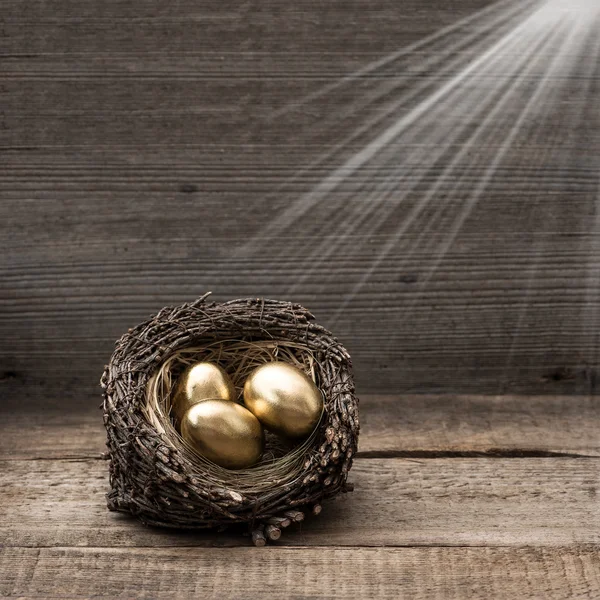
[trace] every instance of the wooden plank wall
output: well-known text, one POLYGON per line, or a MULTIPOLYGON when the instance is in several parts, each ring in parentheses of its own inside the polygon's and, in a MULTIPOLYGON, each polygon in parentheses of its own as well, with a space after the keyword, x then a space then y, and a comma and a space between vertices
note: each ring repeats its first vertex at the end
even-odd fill
MULTIPOLYGON (((97 381, 117 336, 164 305, 188 301, 211 289, 218 300, 260 295, 298 301, 306 305, 345 342, 353 355, 360 392, 590 393, 595 390, 598 244, 597 210, 600 115, 592 109, 600 93, 600 75, 592 54, 576 72, 561 75, 561 95, 543 123, 529 122, 433 276, 423 285, 433 251, 417 247, 418 229, 395 241, 395 230, 411 210, 409 201, 381 224, 345 234, 344 206, 331 214, 335 193, 280 231, 269 226, 366 141, 360 139, 315 167, 315 157, 335 147, 363 118, 347 111, 368 91, 392 75, 376 73, 285 112, 287 105, 490 4, 487 0, 411 0, 255 1, 140 1, 0 1, 0 369, 5 397, 16 407, 31 402, 60 402, 57 392, 80 403, 94 401, 97 381), (324 262, 310 252, 318 245, 330 250, 324 262), (573 114, 584 114, 585 122, 573 129, 573 114), (391 251, 378 263, 378 252, 389 244, 391 251)), ((502 133, 479 151, 481 160, 461 176, 461 194, 470 194, 502 133)), ((346 183, 348 189, 368 182, 374 174, 359 170, 346 183)), ((444 223, 430 232, 434 250, 445 243, 444 223)), ((410 158, 417 146, 396 149, 410 158)))

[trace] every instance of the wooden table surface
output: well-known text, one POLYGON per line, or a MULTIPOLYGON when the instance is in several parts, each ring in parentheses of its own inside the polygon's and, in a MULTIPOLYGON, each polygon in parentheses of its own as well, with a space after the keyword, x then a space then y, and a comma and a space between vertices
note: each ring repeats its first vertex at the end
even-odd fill
MULTIPOLYGON (((600 59, 600 39, 592 21, 552 15, 557 27, 530 38, 547 16, 528 17, 544 0, 341 0, 135 0, 0 0, 0 596, 15 598, 338 598, 600 598, 600 404, 597 397, 600 302, 600 59), (105 508, 107 477, 98 380, 118 336, 162 307, 192 300, 212 289, 217 300, 262 296, 302 302, 339 336, 354 357, 363 429, 351 478, 356 491, 328 502, 320 516, 285 530, 282 540, 260 550, 228 533, 185 534, 146 528, 105 508), (419 116, 422 135, 397 134, 409 116, 419 116), (450 89, 460 101, 435 104, 450 89), (378 160, 365 160, 382 139, 378 160), (489 57, 499 60, 499 70, 485 65, 489 57)), ((562 2, 562 6, 590 10, 592 2, 562 2)))
POLYGON ((132 518, 106 510, 104 495, 108 487, 101 411, 53 410, 0 414, 0 595, 17 598, 66 597, 187 598, 192 596, 218 598, 274 597, 279 598, 521 598, 560 599, 600 598, 600 416, 594 401, 583 397, 406 396, 364 396, 361 401, 363 424, 359 453, 350 476, 356 491, 326 502, 322 514, 285 530, 281 540, 259 549, 252 546, 249 539, 228 533, 182 533, 144 527, 132 518))

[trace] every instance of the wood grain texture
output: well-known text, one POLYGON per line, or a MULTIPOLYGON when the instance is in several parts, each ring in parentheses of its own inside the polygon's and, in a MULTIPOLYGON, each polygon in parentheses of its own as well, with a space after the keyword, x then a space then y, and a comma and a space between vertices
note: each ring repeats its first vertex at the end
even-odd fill
POLYGON ((271 596, 279 598, 358 598, 463 599, 472 598, 573 600, 597 598, 600 593, 600 555, 597 548, 552 548, 540 549, 430 548, 412 549, 354 548, 350 549, 312 548, 295 550, 274 548, 254 549, 164 549, 142 548, 133 553, 125 549, 94 548, 84 549, 61 548, 22 549, 4 548, 0 550, 0 571, 7 573, 7 578, 0 582, 0 594, 13 598, 63 597, 76 598, 188 598, 194 596, 206 598, 240 598, 271 596), (69 573, 68 579, 57 574, 69 573))
MULTIPOLYGON (((359 457, 407 457, 420 458, 440 456, 465 457, 480 455, 506 457, 558 455, 600 456, 600 408, 596 399, 585 396, 555 397, 428 395, 385 396, 367 395, 360 398, 361 432, 359 442, 359 457)), ((0 407, 0 459, 93 458, 105 451, 105 433, 97 398, 91 397, 84 403, 80 397, 62 394, 58 399, 42 395, 35 404, 24 405, 20 402, 21 392, 13 386, 4 405, 0 407), (22 443, 25 430, 27 434, 27 443, 22 443)), ((6 381, 3 390, 10 389, 6 381)))
POLYGON ((310 0, 303 0, 292 5, 285 0, 252 1, 246 2, 211 0, 204 2, 200 10, 195 2, 184 0, 175 6, 163 0, 156 2, 144 0, 136 4, 135 8, 119 0, 110 0, 99 7, 91 0, 78 3, 71 0, 62 0, 53 8, 38 0, 27 10, 16 0, 5 1, 3 49, 14 51, 28 49, 31 54, 52 53, 63 54, 120 52, 125 53, 158 53, 164 55, 183 53, 284 53, 298 51, 304 54, 319 52, 374 54, 395 50, 399 44, 392 34, 401 32, 403 42, 408 43, 489 4, 489 0, 467 0, 438 5, 435 10, 424 11, 415 3, 408 3, 399 15, 396 3, 390 0, 367 3, 362 0, 343 1, 336 0, 323 7, 310 0), (27 36, 42 31, 44 35, 27 36), (363 36, 356 36, 357 31, 365 32, 363 36))
MULTIPOLYGON (((600 118, 595 108, 600 83, 592 49, 575 69, 562 68, 549 78, 554 99, 543 119, 527 119, 512 149, 431 280, 428 274, 449 228, 445 217, 434 225, 424 245, 419 235, 435 216, 430 209, 397 241, 396 233, 428 186, 440 180, 439 197, 444 199, 460 180, 460 192, 448 200, 447 217, 457 213, 497 153, 504 132, 482 144, 471 164, 447 178, 443 169, 466 141, 457 139, 435 168, 423 171, 419 142, 392 147, 393 161, 376 168, 367 165, 285 231, 268 232, 268 225, 366 144, 371 130, 335 150, 362 119, 385 113, 387 95, 355 114, 352 107, 379 86, 402 84, 394 70, 373 73, 273 119, 274 112, 491 4, 486 0, 398 4, 389 0, 340 2, 211 2, 137 3, 135 11, 122 1, 27 3, 5 0, 0 23, 0 339, 1 379, 13 373, 27 383, 20 402, 33 403, 41 381, 85 401, 110 354, 114 338, 164 305, 192 300, 211 288, 217 300, 261 295, 301 301, 332 327, 352 352, 361 392, 594 393, 598 374, 595 314, 596 225, 600 118), (374 225, 344 236, 361 212, 365 190, 395 175, 394 164, 403 164, 408 175, 402 186, 421 182, 395 209, 393 196, 373 217, 374 225), (348 299, 377 260, 380 249, 392 244, 392 249, 341 314, 336 314, 341 299, 348 299), (309 253, 321 244, 332 254, 323 263, 309 253)), ((404 84, 440 83, 433 72, 403 68, 404 84)), ((539 80, 532 76, 514 82, 516 98, 525 99, 539 80)), ((483 90, 512 80, 508 72, 489 73, 480 83, 483 90)), ((443 60, 458 60, 446 80, 472 59, 467 51, 456 51, 443 60)), ((441 53, 427 44, 406 60, 425 61, 441 53)), ((516 119, 519 101, 502 115, 508 123, 516 119)), ((457 123, 478 119, 456 113, 457 123)), ((466 25, 460 35, 475 31, 466 25)))
POLYGON ((600 456, 600 405, 595 397, 579 396, 471 396, 431 395, 391 396, 367 396, 361 399, 361 435, 359 449, 363 456, 379 456, 405 454, 418 457, 420 452, 427 457, 438 452, 443 455, 478 454, 513 456, 542 455, 546 453, 600 456))
MULTIPOLYGON (((431 168, 419 158, 438 149, 428 139, 390 145, 381 164, 364 166, 342 181, 328 196, 280 228, 273 226, 398 116, 388 111, 393 95, 424 86, 401 110, 409 111, 475 59, 468 47, 444 53, 439 46, 424 43, 390 68, 365 73, 321 96, 323 88, 490 5, 490 0, 405 0, 372 0, 160 1, 1 0, 0 19, 0 596, 15 598, 186 598, 190 597, 365 598, 600 598, 598 326, 600 68, 594 39, 574 65, 571 55, 546 80, 549 101, 523 125, 478 203, 437 265, 453 222, 493 162, 521 108, 542 80, 538 72, 515 79, 509 69, 491 70, 479 79, 477 93, 512 86, 514 97, 470 161, 449 173, 445 170, 483 120, 458 105, 448 108, 453 124, 466 128, 431 168), (192 300, 211 289, 218 300, 261 295, 303 302, 346 343, 354 359, 361 402, 361 453, 350 476, 357 490, 324 505, 322 516, 288 528, 275 546, 256 551, 236 532, 192 534, 145 528, 131 518, 106 511, 107 464, 97 457, 104 448, 97 381, 119 335, 165 305, 192 300), (398 164, 404 172, 396 190, 358 229, 368 191, 398 177, 398 164), (446 212, 429 208, 399 237, 398 232, 432 184, 446 212), (441 71, 422 69, 417 65, 440 59, 441 71), (356 127, 372 118, 377 125, 357 133, 356 127), (312 94, 313 101, 293 108, 298 99, 312 94)), ((455 41, 478 30, 465 24, 447 39, 455 41)), ((505 65, 521 57, 507 51, 505 65)))
MULTIPOLYGON (((322 514, 286 530, 278 544, 296 546, 548 546, 576 544, 600 544, 598 489, 600 485, 600 461, 594 458, 474 459, 357 459, 349 479, 355 483, 355 491, 325 503, 322 514)), ((147 528, 130 518, 106 511, 104 496, 108 486, 106 462, 99 460, 47 460, 2 460, 0 472, 0 533, 4 546, 133 546, 246 545, 249 541, 238 535, 183 533, 147 528)))

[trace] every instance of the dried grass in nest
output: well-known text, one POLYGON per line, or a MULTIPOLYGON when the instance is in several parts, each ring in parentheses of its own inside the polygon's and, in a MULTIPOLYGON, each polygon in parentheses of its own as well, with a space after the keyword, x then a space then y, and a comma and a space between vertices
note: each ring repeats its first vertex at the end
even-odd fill
POLYGON ((315 323, 311 314, 300 305, 261 299, 237 300, 222 304, 208 303, 205 296, 193 303, 164 308, 155 317, 131 330, 120 339, 102 378, 111 488, 107 497, 109 509, 132 513, 147 524, 185 528, 201 528, 248 523, 255 544, 262 545, 267 538, 278 539, 281 528, 293 521, 303 520, 306 510, 319 514, 322 500, 351 488, 346 479, 357 447, 358 413, 349 354, 329 332, 315 323), (292 363, 310 376, 324 395, 324 409, 320 422, 310 437, 295 447, 267 433, 265 453, 260 463, 252 468, 235 471, 222 468, 196 454, 179 435, 170 418, 170 394, 174 383, 186 366, 200 360, 215 362, 221 365, 232 378, 240 399, 245 378, 258 365, 275 360, 292 363))

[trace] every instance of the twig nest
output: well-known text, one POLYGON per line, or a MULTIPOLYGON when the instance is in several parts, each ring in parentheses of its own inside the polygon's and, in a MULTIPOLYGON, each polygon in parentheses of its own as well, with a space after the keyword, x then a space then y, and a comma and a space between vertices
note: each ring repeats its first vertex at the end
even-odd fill
MULTIPOLYGON (((147 524, 191 529, 246 524, 256 546, 279 538, 282 528, 304 519, 305 513, 320 514, 322 501, 342 491, 351 491, 347 478, 357 447, 359 424, 350 357, 341 344, 300 305, 271 300, 243 299, 220 304, 206 302, 206 295, 195 302, 165 309, 121 337, 100 381, 104 390, 104 420, 106 425, 111 489, 106 498, 110 509, 131 513, 147 524), (226 467, 240 467, 240 463, 215 464, 208 452, 198 453, 190 443, 191 427, 179 430, 177 419, 170 410, 192 365, 199 363, 216 364, 224 382, 231 381, 234 402, 221 396, 215 401, 244 409, 244 385, 252 373, 261 372, 265 365, 285 363, 300 371, 305 391, 319 392, 304 408, 305 426, 299 437, 262 417, 265 426, 284 436, 266 432, 262 457, 249 456, 237 471, 226 467)), ((192 403, 191 411, 203 412, 202 403, 192 403)), ((224 443, 213 430, 212 443, 224 443)))

